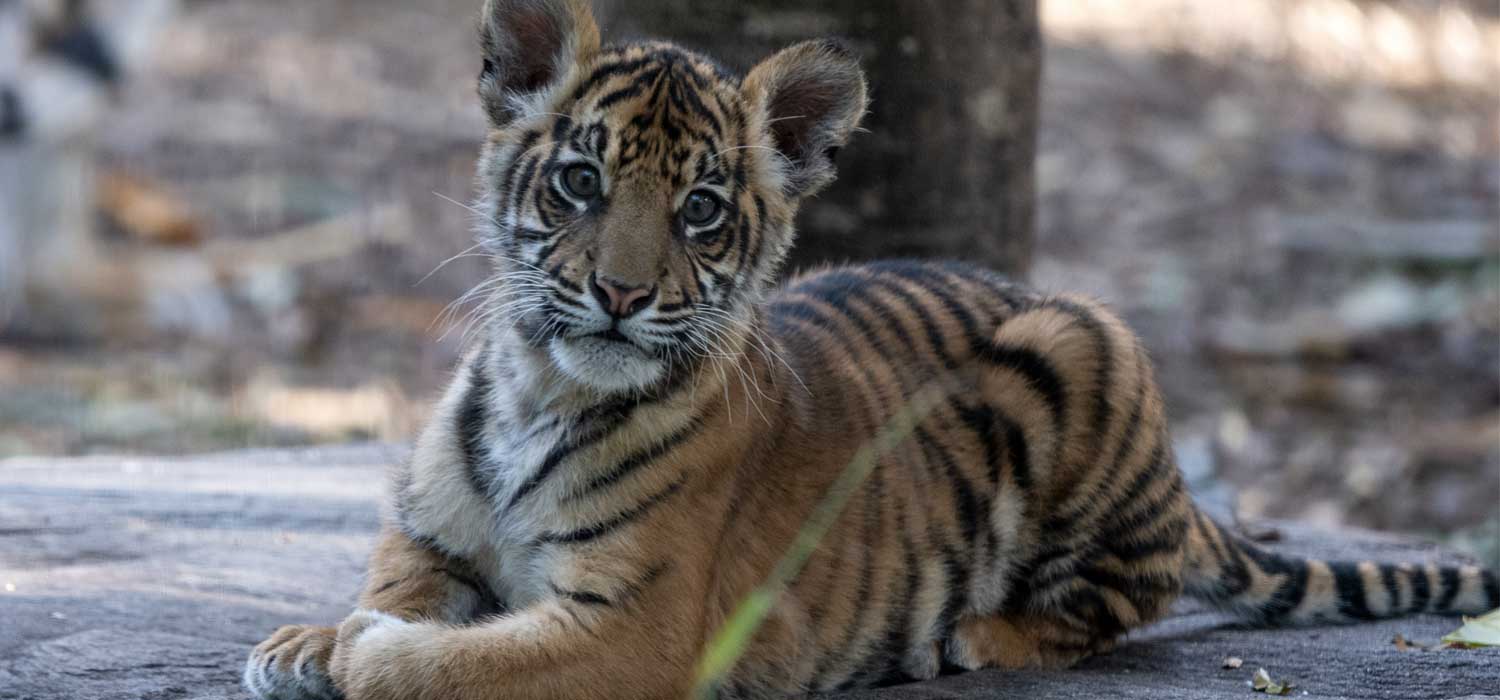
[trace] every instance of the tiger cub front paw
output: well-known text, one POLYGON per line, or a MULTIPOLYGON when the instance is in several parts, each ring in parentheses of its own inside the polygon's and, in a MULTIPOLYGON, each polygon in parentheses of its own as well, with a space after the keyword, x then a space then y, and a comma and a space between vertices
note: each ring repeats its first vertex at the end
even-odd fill
POLYGON ((332 681, 328 670, 337 635, 336 628, 299 625, 289 625, 281 628, 252 651, 245 667, 243 679, 244 686, 259 700, 340 700, 342 696, 332 681))
POLYGON ((361 644, 379 637, 381 632, 389 632, 408 627, 412 624, 400 618, 374 610, 358 609, 342 622, 337 631, 338 643, 328 667, 332 678, 342 687, 356 688, 361 686, 360 679, 356 677, 356 653, 361 650, 367 653, 371 651, 367 643, 362 649, 361 644))

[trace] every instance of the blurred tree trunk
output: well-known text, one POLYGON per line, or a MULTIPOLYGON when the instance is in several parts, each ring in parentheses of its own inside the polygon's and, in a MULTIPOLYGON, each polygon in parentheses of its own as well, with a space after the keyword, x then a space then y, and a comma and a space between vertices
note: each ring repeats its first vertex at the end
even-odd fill
POLYGON ((602 7, 607 38, 653 36, 674 40, 722 60, 741 71, 788 43, 811 37, 834 35, 846 38, 863 56, 874 98, 866 128, 840 156, 840 181, 805 207, 793 266, 893 256, 949 257, 980 262, 1017 277, 1025 277, 1034 247, 1034 168, 1041 54, 1037 0, 615 0, 602 7))

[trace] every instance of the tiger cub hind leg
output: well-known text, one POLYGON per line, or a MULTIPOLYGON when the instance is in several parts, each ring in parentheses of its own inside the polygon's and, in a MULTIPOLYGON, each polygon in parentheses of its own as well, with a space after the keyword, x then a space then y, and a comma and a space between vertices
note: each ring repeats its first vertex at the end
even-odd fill
POLYGON ((258 698, 273 700, 338 700, 342 697, 329 675, 328 671, 337 635, 336 628, 302 625, 290 625, 282 627, 253 650, 246 664, 243 677, 244 686, 258 698))
POLYGON ((970 615, 960 620, 954 630, 949 659, 966 670, 993 668, 1005 670, 1053 670, 1069 668, 1091 655, 1107 653, 1117 645, 1117 636, 1081 625, 1065 618, 1036 613, 970 615))

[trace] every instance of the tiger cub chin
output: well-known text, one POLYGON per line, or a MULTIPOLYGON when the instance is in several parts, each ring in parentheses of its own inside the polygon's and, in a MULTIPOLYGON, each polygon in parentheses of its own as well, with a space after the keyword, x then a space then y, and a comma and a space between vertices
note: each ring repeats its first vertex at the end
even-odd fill
POLYGON ((1477 612, 1500 604, 1494 573, 1483 570, 1290 559, 1254 547, 1207 519, 1184 494, 1151 366, 1136 337, 1110 312, 1086 298, 1043 296, 976 267, 953 263, 889 262, 821 270, 774 289, 799 202, 834 178, 834 157, 866 111, 866 86, 854 56, 833 42, 808 42, 780 51, 741 77, 666 42, 604 46, 586 4, 561 0, 489 0, 483 14, 480 95, 491 125, 478 175, 483 242, 495 261, 485 342, 463 362, 408 463, 394 469, 392 504, 357 611, 337 628, 287 626, 254 650, 244 682, 261 698, 439 699, 540 698, 677 698, 694 694, 700 658, 729 615, 767 578, 815 509, 837 486, 847 501, 821 542, 777 596, 746 650, 710 691, 723 698, 756 698, 931 678, 948 669, 1063 667, 1112 647, 1123 632, 1161 617, 1183 592, 1268 624, 1371 618, 1417 612, 1477 612), (868 478, 837 483, 849 464, 874 457, 868 478))

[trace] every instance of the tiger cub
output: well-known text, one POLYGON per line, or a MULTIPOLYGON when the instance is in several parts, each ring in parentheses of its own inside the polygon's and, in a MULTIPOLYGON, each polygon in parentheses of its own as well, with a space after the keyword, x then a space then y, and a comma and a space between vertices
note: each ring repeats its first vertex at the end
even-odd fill
POLYGON ((243 680, 259 698, 483 700, 493 698, 679 698, 693 694, 702 653, 740 603, 764 581, 836 483, 848 501, 804 565, 781 589, 746 650, 711 690, 723 698, 759 698, 931 678, 948 669, 1064 667, 1111 648, 1126 631, 1160 618, 1183 592, 1268 624, 1480 611, 1500 604, 1495 575, 1482 569, 1292 560, 1257 548, 1210 521, 1189 500, 1172 456, 1164 411, 1145 351, 1118 318, 1088 298, 1044 296, 967 264, 896 262, 826 269, 773 289, 799 203, 834 178, 834 157, 866 111, 866 86, 854 56, 833 42, 808 42, 780 51, 738 78, 709 60, 664 42, 605 47, 586 4, 567 0, 488 0, 482 20, 483 68, 478 87, 491 126, 478 174, 483 241, 496 264, 484 343, 463 362, 409 461, 392 474, 393 502, 357 610, 339 628, 286 626, 252 652, 243 680), (849 464, 874 457, 867 479, 839 481, 849 464))

